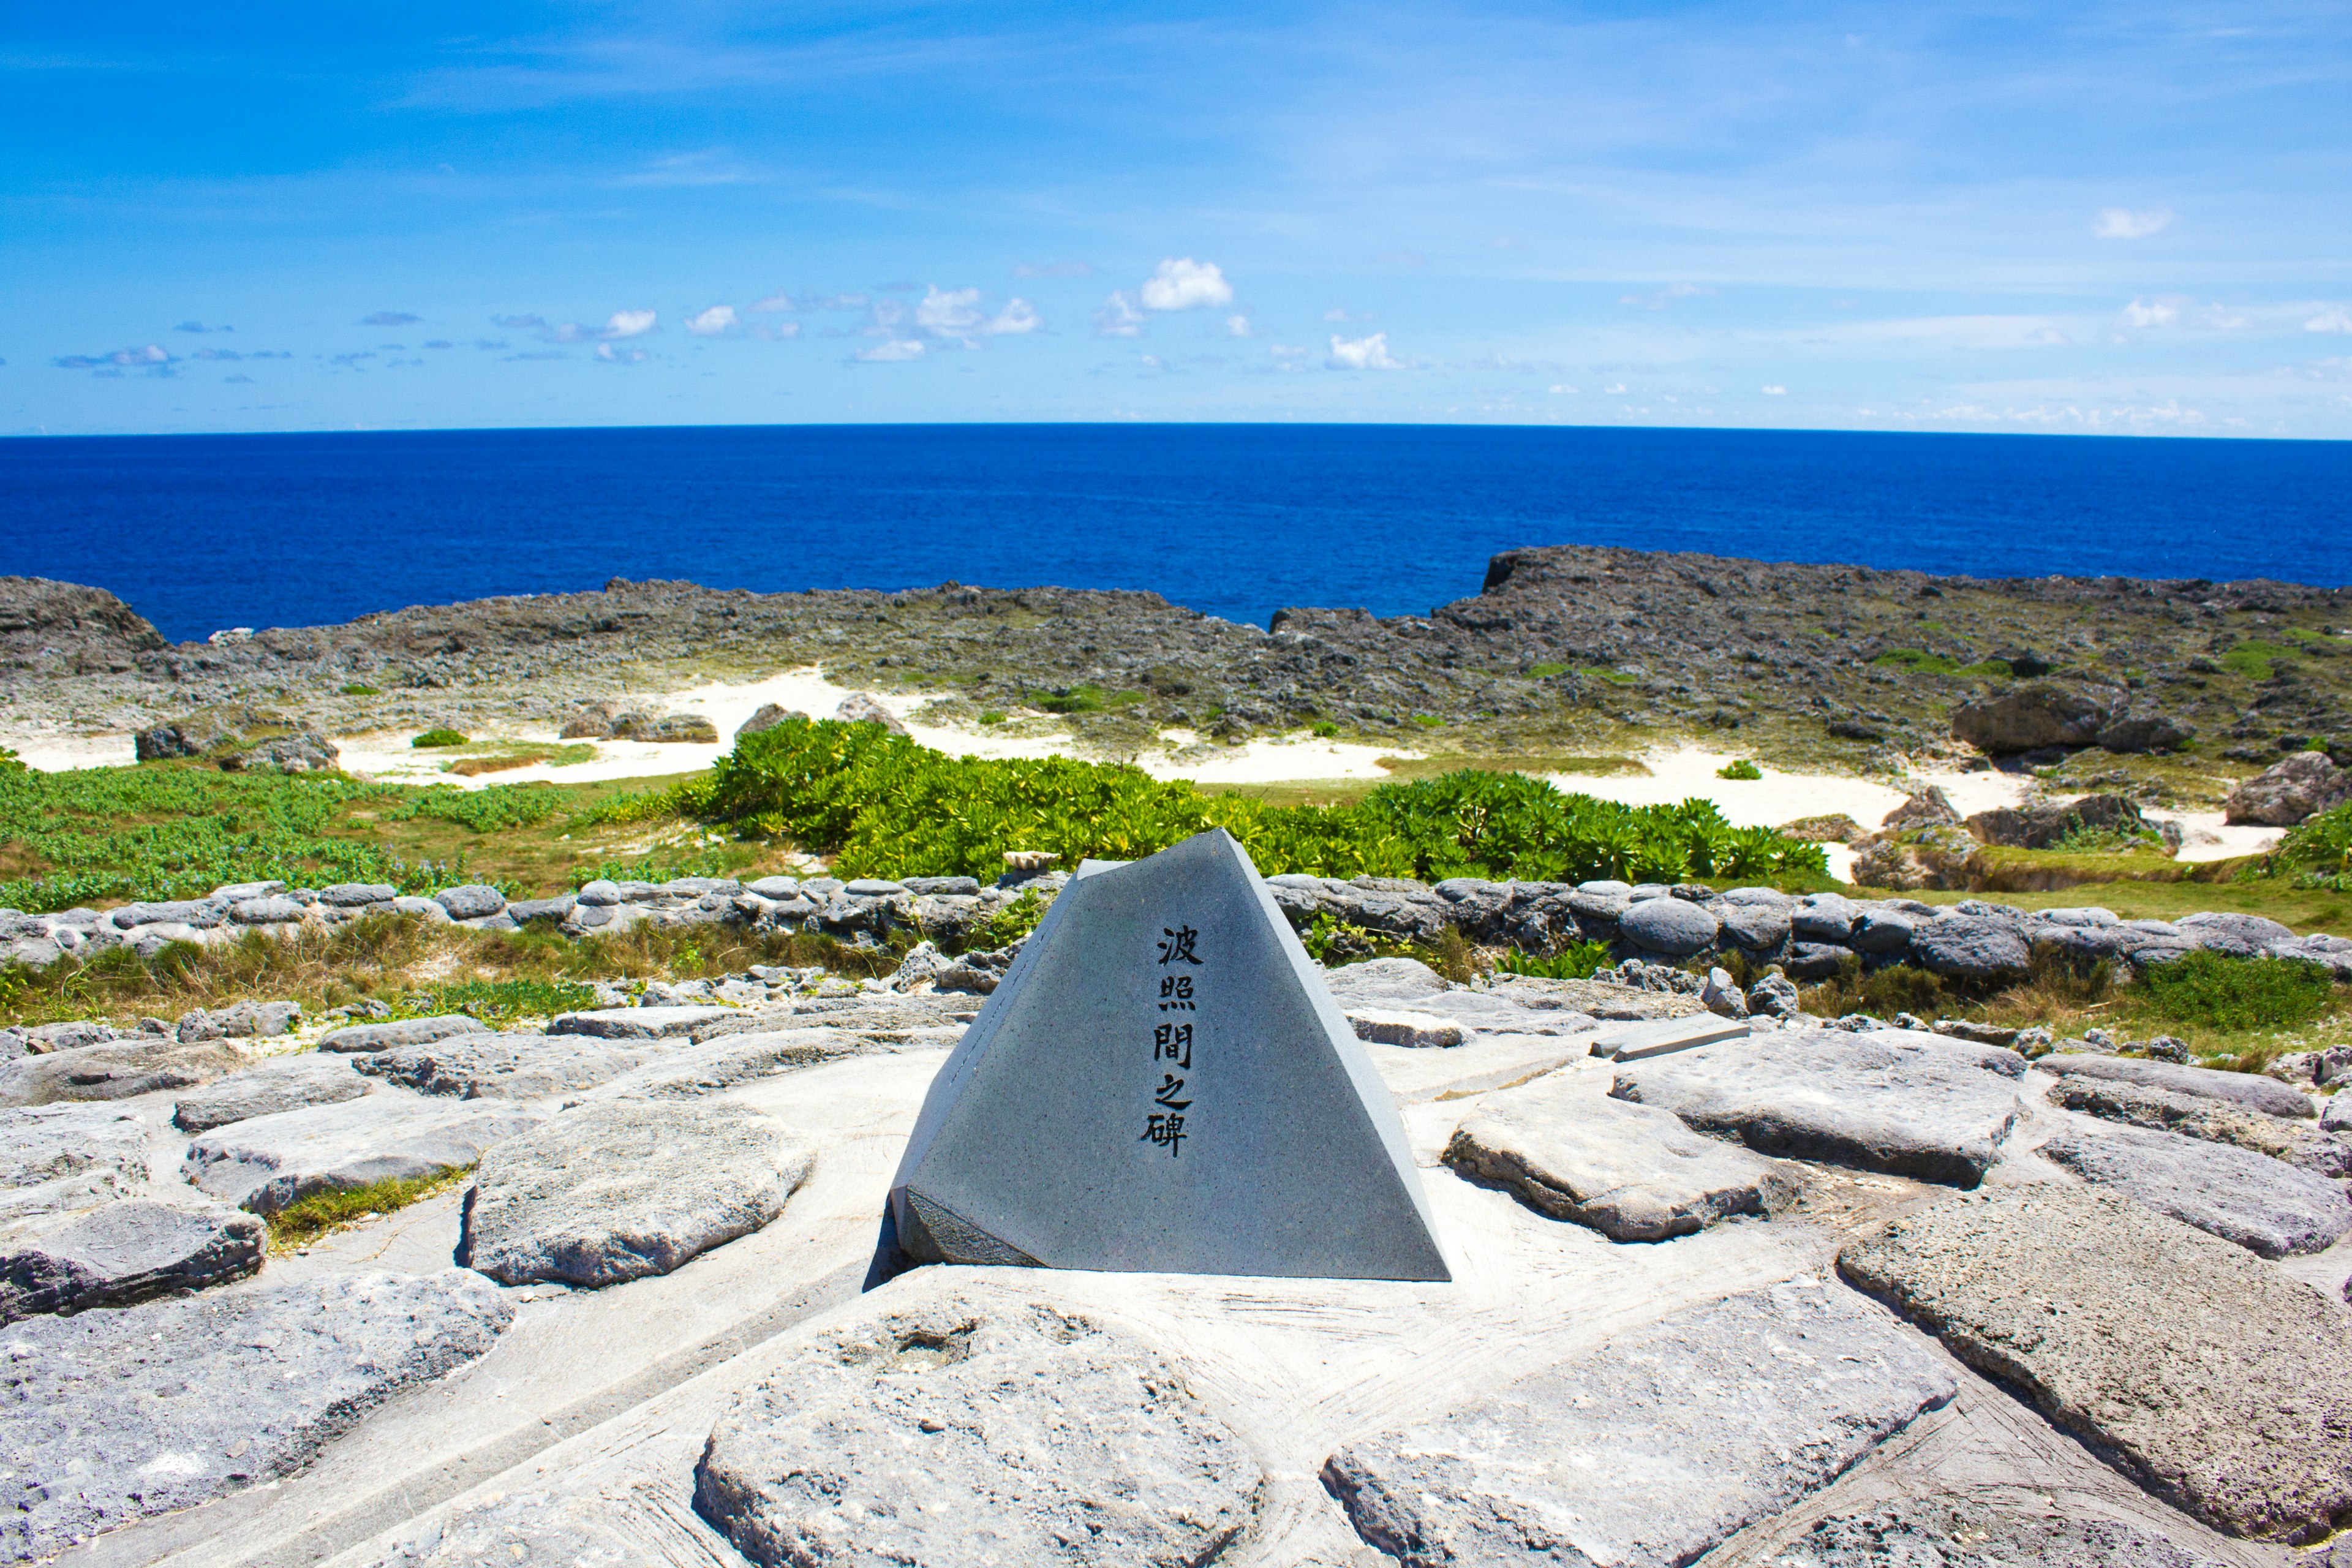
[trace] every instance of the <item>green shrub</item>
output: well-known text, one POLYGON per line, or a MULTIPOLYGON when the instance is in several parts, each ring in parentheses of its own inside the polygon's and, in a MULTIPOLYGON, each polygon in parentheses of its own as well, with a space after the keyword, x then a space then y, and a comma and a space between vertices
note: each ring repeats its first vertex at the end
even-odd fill
POLYGON ((452 823, 478 834, 533 826, 557 814, 563 806, 563 795, 549 784, 494 785, 476 792, 446 785, 433 786, 388 814, 387 820, 403 821, 422 817, 452 823))
POLYGON ((2285 1027, 2310 1022, 2334 1009, 2336 999, 2332 974, 2324 967, 2298 960, 2249 959, 2197 950, 2175 961, 2147 967, 2138 982, 2150 1009, 2168 1022, 2227 1031, 2285 1027))
POLYGON ((1444 721, 1437 716, 1423 714, 1412 715, 1412 722, 1424 728, 1434 730, 1444 726, 1444 721))
POLYGON ((1609 945, 1602 942, 1580 941, 1569 943, 1551 954, 1529 954, 1516 949, 1507 950, 1495 964, 1498 973, 1559 980, 1586 980, 1611 960, 1609 945))
POLYGON ((990 760, 945 757, 875 726, 795 720, 744 739, 716 764, 698 812, 835 857, 837 875, 996 875, 1008 850, 1055 851, 1067 867, 1087 858, 1137 859, 1214 826, 1244 842, 1262 873, 1411 876, 1430 881, 1458 875, 1566 882, 1639 873, 1636 879, 1675 881, 1707 877, 1761 879, 1824 876, 1823 850, 1764 827, 1733 828, 1707 799, 1636 808, 1562 792, 1529 775, 1470 770, 1377 787, 1353 805, 1276 805, 1237 795, 1206 795, 1186 781, 1156 781, 1135 767, 1057 758, 990 760))
POLYGON ((966 951, 997 951, 1024 939, 1034 931, 1051 904, 1033 889, 1025 891, 1011 904, 1001 909, 986 921, 967 930, 961 942, 966 951))
POLYGON ((2352 802, 2314 816, 2289 831, 2271 858, 2273 867, 2298 873, 2307 885, 2352 892, 2352 802))
POLYGON ((1048 713, 1066 714, 1100 711, 1105 706, 1104 695, 1098 686, 1081 685, 1036 700, 1036 705, 1048 713))
POLYGON ((1722 779, 1738 781, 1759 781, 1763 775, 1758 765, 1752 760, 1739 759, 1729 763, 1717 771, 1717 776, 1722 779))
POLYGON ((411 743, 413 748, 422 749, 460 746, 469 743, 467 736, 452 729, 441 727, 429 730, 415 737, 411 743))
POLYGON ((343 686, 341 689, 342 694, 348 696, 374 696, 382 694, 380 689, 359 683, 351 683, 343 686))
POLYGON ((28 764, 25 763, 14 749, 0 745, 0 774, 21 773, 29 771, 28 764))
POLYGON ((1316 722, 1311 728, 1311 733, 1318 738, 1328 739, 1337 737, 1339 733, 1339 727, 1334 722, 1326 721, 1316 722))
POLYGON ((624 826, 671 817, 705 816, 709 806, 714 780, 709 775, 693 775, 660 790, 625 794, 583 815, 582 826, 624 826))
POLYGON ((476 979, 448 984, 405 998, 405 1009, 417 1016, 427 1016, 461 1013, 488 1023, 501 1024, 525 1017, 549 1017, 593 1006, 595 992, 592 985, 573 981, 523 978, 494 981, 476 979))
POLYGON ((1007 715, 1001 711, 991 710, 982 713, 979 716, 978 722, 984 726, 992 726, 1005 723, 1007 715))
POLYGON ((1568 672, 1570 667, 1567 664, 1545 662, 1533 665, 1526 671, 1526 678, 1532 679, 1545 679, 1568 672))

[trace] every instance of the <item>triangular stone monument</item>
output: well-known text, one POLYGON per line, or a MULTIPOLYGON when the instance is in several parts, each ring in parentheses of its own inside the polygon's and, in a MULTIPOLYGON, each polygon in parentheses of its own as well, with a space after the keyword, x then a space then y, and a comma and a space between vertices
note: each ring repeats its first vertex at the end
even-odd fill
POLYGON ((1068 883, 930 1088, 889 1194, 898 1246, 910 1260, 1112 1270, 1433 1280, 1450 1279, 1393 1101, 1240 844, 1216 828, 1136 863, 1087 862, 1068 883))

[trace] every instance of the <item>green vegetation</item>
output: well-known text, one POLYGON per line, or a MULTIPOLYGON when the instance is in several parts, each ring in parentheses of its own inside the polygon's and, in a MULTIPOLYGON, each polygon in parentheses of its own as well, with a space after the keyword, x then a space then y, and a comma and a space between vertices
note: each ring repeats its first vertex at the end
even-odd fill
POLYGON ((1748 759, 1739 759, 1729 763, 1717 771, 1717 776, 1725 780, 1738 781, 1759 781, 1763 775, 1757 763, 1748 759))
POLYGON ((1901 648, 1884 651, 1872 659, 1873 664, 1904 668, 1913 672, 1959 678, 2008 679, 2013 674, 2011 665, 2003 660, 1990 658, 1963 667, 1948 656, 1919 649, 1901 648))
POLYGON ((468 737, 452 729, 436 728, 416 735, 411 742, 413 748, 426 749, 462 746, 469 743, 468 737))
POLYGON ((1585 980, 1611 962, 1610 949, 1606 942, 1574 941, 1552 954, 1537 955, 1508 949, 1496 962, 1496 970, 1501 973, 1559 980, 1585 980))
POLYGON ((271 1249, 280 1252, 301 1248, 324 1235, 349 1225, 388 1214, 444 1192, 464 1181, 476 1167, 469 1165, 446 1168, 423 1177, 389 1179, 354 1188, 327 1190, 311 1194, 267 1217, 271 1249))
POLYGON ((2137 984, 2151 1015, 2170 1023, 2227 1032, 2293 1026, 2311 1022, 2332 1011, 2338 1004, 2331 973, 2316 964, 2291 960, 2249 960, 2198 950, 2175 962, 2149 967, 2137 984))
POLYGON ((1000 725, 1006 721, 1006 715, 1001 711, 991 710, 981 713, 978 718, 978 722, 985 726, 1000 725))
POLYGON ((1566 673, 1570 670, 1570 665, 1547 662, 1532 665, 1526 672, 1526 678, 1532 679, 1546 679, 1566 673))
POLYGON ((563 810, 567 803, 563 795, 549 784, 494 785, 478 791, 464 791, 452 786, 433 786, 384 815, 387 821, 406 821, 424 816, 452 823, 480 835, 534 826, 563 810))
POLYGON ((350 683, 341 688, 341 694, 348 696, 373 696, 382 695, 380 689, 359 683, 350 683))
POLYGON ((1311 733, 1318 738, 1328 739, 1337 737, 1339 733, 1339 727, 1334 722, 1324 721, 1316 722, 1311 728, 1311 733))
POLYGON ((1100 688, 1093 685, 1081 685, 1035 700, 1035 706, 1049 713, 1066 714, 1098 712, 1105 708, 1104 697, 1100 688))
POLYGON ((578 742, 555 744, 539 743, 503 743, 468 748, 469 753, 442 764, 442 771, 459 776, 471 777, 539 764, 559 767, 593 761, 597 753, 593 743, 578 742))
POLYGON ((1417 714, 1412 716, 1412 722, 1427 729, 1438 729, 1444 727, 1445 721, 1440 717, 1425 714, 1417 714))
POLYGON ((2291 830, 2270 858, 2273 867, 2294 877, 2303 887, 2352 893, 2352 803, 2331 808, 2291 830))
POLYGON ((1055 758, 1019 760, 949 759, 873 726, 794 720, 740 742, 709 782, 674 790, 677 808, 837 857, 836 875, 994 875, 1008 850, 1053 850, 1069 866, 1087 858, 1135 859, 1212 826, 1224 826, 1247 847, 1263 873, 1412 876, 1433 881, 1458 874, 1570 881, 1607 876, 1672 881, 1694 877, 1817 878, 1825 874, 1822 850, 1764 828, 1732 828, 1707 800, 1637 809, 1563 793, 1527 775, 1465 769, 1434 778, 1378 786, 1353 805, 1275 806, 1237 795, 1209 795, 1182 781, 1157 782, 1136 768, 1055 758))
POLYGON ((1631 685, 1638 679, 1631 673, 1602 667, 1585 667, 1579 669, 1578 673, 1615 685, 1631 685))
POLYGON ((442 984, 404 997, 403 1010, 417 1016, 432 1016, 461 1013, 491 1024, 504 1024, 526 1017, 548 1017, 593 1006, 595 994, 593 986, 584 982, 532 976, 491 980, 476 978, 442 984))
POLYGON ((1040 899, 1034 889, 1025 891, 1011 904, 998 910, 990 920, 967 931, 962 946, 971 951, 994 951, 1022 941, 1034 931, 1049 907, 1049 901, 1040 899))
POLYGON ((2254 680, 2267 680, 2273 675, 2275 661, 2294 657, 2299 650, 2278 644, 2259 639, 2249 639, 2236 644, 2219 656, 2218 661, 2223 668, 2254 680))

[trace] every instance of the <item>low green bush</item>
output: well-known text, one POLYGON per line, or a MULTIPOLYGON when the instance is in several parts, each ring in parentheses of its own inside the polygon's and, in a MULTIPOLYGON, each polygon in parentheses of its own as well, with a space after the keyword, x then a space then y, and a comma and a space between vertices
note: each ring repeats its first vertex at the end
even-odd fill
POLYGON ((1326 721, 1316 722, 1311 728, 1311 733, 1316 737, 1328 739, 1337 737, 1339 733, 1339 727, 1334 722, 1326 721))
POLYGON ((2306 885, 2352 892, 2352 802, 2319 814, 2289 831, 2270 858, 2274 868, 2298 876, 2306 885))
POLYGON ((1586 980, 1612 960, 1608 943, 1600 942, 1580 941, 1570 942, 1551 954, 1529 954, 1515 949, 1507 950, 1495 964, 1498 973, 1559 980, 1586 980))
POLYGON ((421 817, 448 822, 479 834, 534 826, 557 814, 563 806, 563 795, 548 784, 494 785, 478 791, 467 791, 452 786, 434 786, 387 814, 387 820, 401 821, 421 817))
POLYGON ((469 737, 450 728, 436 728, 416 735, 411 742, 413 748, 425 749, 461 746, 469 743, 469 737))
POLYGON ((2224 1031, 2287 1027, 2307 1023, 2335 1009, 2337 1000, 2331 973, 2319 965, 2297 960, 2250 959, 2198 950, 2172 962, 2148 966, 2138 982, 2149 1010, 2168 1022, 2224 1031))
POLYGON ((1752 760, 1739 759, 1729 763, 1717 771, 1717 776, 1723 779, 1737 781, 1759 781, 1763 775, 1758 765, 1752 760))
POLYGON ((998 875, 1008 850, 1055 851, 1067 867, 1087 858, 1137 859, 1212 826, 1224 827, 1246 847, 1262 872, 1573 881, 1606 877, 1671 882, 1696 878, 1818 879, 1826 874, 1823 850, 1762 827, 1733 828, 1707 799, 1638 808, 1564 793, 1529 775, 1468 770, 1378 787, 1354 805, 1280 806, 1236 795, 1206 795, 1186 781, 1159 781, 1130 766, 1057 759, 949 758, 875 726, 795 720, 744 739, 717 763, 698 815, 791 839, 803 848, 835 856, 836 875, 998 875))
POLYGON ((342 694, 348 696, 373 696, 382 694, 381 689, 362 683, 351 683, 343 686, 341 689, 342 694))
POLYGON ((1001 711, 992 710, 979 714, 978 722, 985 726, 1000 725, 1005 722, 1007 715, 1001 711))
POLYGON ((493 981, 476 979, 448 984, 404 998, 405 1009, 419 1016, 431 1016, 459 1013, 499 1025, 525 1017, 549 1017, 593 1006, 595 991, 589 984, 559 979, 518 978, 493 981))

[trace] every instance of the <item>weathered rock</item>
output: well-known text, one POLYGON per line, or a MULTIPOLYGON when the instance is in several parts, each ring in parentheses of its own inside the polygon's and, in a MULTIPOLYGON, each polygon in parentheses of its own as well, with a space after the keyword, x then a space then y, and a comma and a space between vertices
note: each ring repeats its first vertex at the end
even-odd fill
POLYGON ((1874 1305, 1832 1284, 1797 1280, 1675 1314, 1433 1422, 1348 1446, 1326 1461, 1322 1478, 1365 1542, 1412 1568, 1537 1563, 1675 1568, 1822 1488, 1924 1412, 1949 1401, 1958 1384, 1926 1349, 1874 1305))
POLYGON ((599 1095, 614 1098, 681 1099, 699 1097, 750 1081, 846 1057, 888 1048, 868 1037, 842 1028, 812 1027, 729 1035, 670 1050, 604 1086, 599 1095))
POLYGON ((330 740, 311 730, 261 741, 244 751, 223 755, 219 765, 226 772, 271 772, 288 773, 331 771, 339 767, 340 751, 330 740))
POLYGON ((1968 829, 1984 844, 2033 849, 2053 848, 2074 834, 2103 834, 2153 843, 2168 842, 2161 826, 2149 822, 2132 801, 2119 795, 2092 795, 2069 802, 2039 801, 2022 806, 1997 808, 1967 818, 1968 829))
POLYGON ((355 1099, 370 1091, 372 1085, 355 1071, 351 1058, 306 1053, 266 1061, 232 1074, 178 1100, 172 1123, 185 1132, 201 1132, 250 1118, 355 1099))
POLYGON ((1735 1146, 1695 1133, 1669 1111, 1593 1094, 1575 1079, 1555 1076, 1484 1096, 1454 1133, 1443 1158, 1463 1174, 1506 1186, 1539 1212, 1591 1226, 1618 1241, 1654 1241, 1693 1233, 1730 1215, 1763 1213, 1767 1201, 1792 1193, 1795 1183, 1768 1162, 1735 1146))
POLYGON ((160 1090, 196 1087, 238 1068, 247 1060, 237 1048, 224 1042, 181 1043, 175 1040, 146 1037, 0 1063, 0 1106, 33 1106, 61 1102, 113 1100, 160 1090))
POLYGON ((591 1037, 509 1033, 466 1033, 425 1044, 403 1046, 352 1059, 358 1072, 428 1095, 460 1098, 522 1100, 594 1088, 643 1065, 654 1052, 641 1044, 635 1048, 606 1043, 591 1037))
POLYGON ((1637 1060, 1745 1037, 1752 1027, 1743 1020, 1727 1019, 1707 1011, 1694 1015, 1602 1027, 1594 1033, 1591 1053, 1622 1060, 1637 1060))
POLYGON ((871 694, 860 691, 852 693, 838 705, 833 717, 839 721, 873 723, 880 725, 893 734, 904 735, 908 732, 903 723, 871 694))
POLYGON ((1779 831, 1790 837, 1809 842, 1850 844, 1864 836, 1863 826, 1850 816, 1842 813, 1801 818, 1781 826, 1779 831))
POLYGON ((503 891, 494 887, 477 884, 448 889, 433 895, 433 901, 439 903, 453 920, 461 921, 493 916, 505 909, 506 900, 503 891))
POLYGON ((147 1181, 146 1123, 137 1111, 93 1105, 58 1105, 0 1110, 0 1189, 26 1189, 93 1172, 113 1173, 134 1184, 147 1181))
POLYGON ((398 888, 390 884, 343 883, 320 889, 320 901, 337 908, 361 910, 380 904, 388 904, 398 896, 398 888))
POLYGON ((2174 1133, 2120 1127, 2098 1135, 2069 1129, 2043 1144, 2039 1152, 2097 1186, 2114 1189, 2141 1204, 2268 1258, 2323 1251, 2352 1229, 2352 1205, 2341 1185, 2261 1153, 2174 1133))
POLYGON ((780 1213, 812 1166, 808 1148, 781 1123, 734 1103, 694 1106, 621 1100, 575 1109, 486 1152, 466 1202, 459 1260, 509 1286, 550 1279, 594 1288, 672 1270, 692 1257, 761 1228, 780 1213))
POLYGON ((2045 1098, 2055 1105, 2116 1122, 2232 1145, 2281 1160, 2293 1159, 2303 1145, 2303 1132, 2294 1124, 2226 1102, 2127 1082, 2070 1073, 2051 1087, 2045 1098))
POLYGON ((460 1034, 488 1032, 488 1026, 467 1015, 449 1015, 354 1026, 331 1032, 319 1041, 320 1051, 341 1053, 376 1052, 402 1046, 418 1045, 446 1039, 460 1034))
POLYGON ((0 1548, 12 1557, 54 1555, 79 1539, 294 1473, 372 1410, 402 1390, 432 1381, 488 1351, 513 1312, 490 1282, 461 1268, 419 1277, 382 1273, 331 1277, 110 1310, 30 1319, 8 1331, 15 1360, 0 1391, 0 1449, 7 1454, 16 1504, 0 1518, 0 1548))
POLYGON ((1378 958, 1325 971, 1325 983, 1342 1007, 1406 1003, 1444 994, 1455 989, 1432 968, 1412 958, 1378 958))
POLYGON ((0 1323, 43 1314, 124 1306, 157 1296, 205 1288, 257 1272, 263 1263, 266 1228, 259 1218, 227 1208, 171 1206, 146 1199, 132 1199, 20 1225, 0 1241, 0 1323))
POLYGON ((767 1380, 739 1397, 713 1428, 696 1473, 698 1510, 756 1563, 922 1563, 927 1568, 1210 1563, 1256 1520, 1265 1482, 1242 1440, 1202 1405, 1179 1367, 1134 1337, 1045 1305, 1010 1310, 948 1298, 827 1331, 767 1380))
POLYGON ((1907 1215, 1843 1249, 1838 1264, 1847 1278, 1897 1307, 1978 1370, 2022 1390, 2046 1415, 2167 1500, 2226 1532, 2298 1541, 2327 1532, 2352 1507, 2352 1315, 2235 1246, 2112 1194, 2044 1184, 1948 1202, 1907 1215))
POLYGON ((735 733, 738 738, 766 731, 792 720, 807 721, 809 716, 803 712, 786 709, 780 704, 770 702, 763 705, 740 726, 735 733))
POLYGON ((2179 918, 2172 925, 2199 947, 2232 956, 2266 957, 2273 943, 2295 941, 2295 932, 2283 923, 2262 916, 2232 912, 2200 912, 2179 918))
POLYGON ((1948 915, 1921 923, 1910 936, 1909 950, 1913 961, 1936 974, 1970 984, 1986 984, 2023 975, 2030 965, 2031 951, 2018 931, 2000 922, 1958 915, 1948 915))
POLYGON ((1892 831, 1933 826, 1955 826, 1961 822, 1961 816, 1940 786, 1928 785, 1912 793, 1902 805, 1895 808, 1882 819, 1882 830, 1892 831))
POLYGON ((97 1021, 68 1021, 33 1026, 23 1031, 37 1050, 44 1053, 77 1049, 114 1041, 119 1037, 110 1026, 97 1021))
POLYGON ((635 727, 630 738, 647 742, 680 743, 714 743, 720 738, 714 723, 706 716, 689 713, 670 713, 635 727))
POLYGON ((1779 1033, 1718 1044, 1621 1067, 1610 1091, 1615 1097, 1671 1110, 1696 1131, 1734 1133, 1760 1153, 1846 1164, 1972 1187, 2000 1158, 2000 1149, 2023 1109, 2011 1079, 2025 1067, 2016 1053, 1895 1030, 1863 1035, 1821 1030, 1779 1033))
POLYGON ((1357 1038, 1365 1041, 1412 1048, 1441 1048, 1460 1046, 1466 1036, 1463 1022, 1435 1014, 1400 1008, 1357 1007, 1348 1008, 1345 1015, 1357 1038))
POLYGON ((1664 898, 1636 901, 1618 920, 1618 932, 1628 942, 1645 952, 1680 959, 1708 949, 1716 943, 1722 925, 1715 914, 1700 905, 1679 899, 1664 898))
POLYGON ((1961 704, 1951 711, 1952 734, 1996 756, 2051 747, 2084 747, 2095 743, 2099 731, 2110 721, 2112 706, 2105 697, 2049 680, 2022 683, 1998 694, 1961 704))
POLYGON ((184 1177, 211 1195, 267 1215, 319 1191, 358 1188, 385 1180, 419 1178, 473 1164, 488 1146, 536 1125, 537 1114, 501 1101, 435 1102, 380 1092, 357 1100, 255 1118, 202 1134, 191 1143, 182 1167, 184 1177))
POLYGON ((2253 778, 2242 782, 2230 792, 2224 806, 2226 823, 2291 826, 2352 798, 2352 771, 2338 767, 2324 752, 2302 752, 2284 759, 2253 778))
POLYGON ((677 1005, 617 1008, 586 1011, 559 1016, 549 1024, 550 1035, 578 1035, 614 1040, 644 1040, 686 1037, 698 1026, 741 1016, 736 1009, 719 1006, 677 1005))
POLYGON ((2104 1518, 2078 1519, 2039 1512, 2024 1517, 2000 1512, 1972 1496, 1904 1500, 1864 1513, 1819 1520, 1806 1535, 1774 1553, 1775 1568, 2224 1568, 2222 1563, 2125 1522, 2104 1518))
POLYGON ((1793 904, 1786 900, 1776 902, 1731 902, 1727 900, 1717 905, 1723 937, 1741 947, 1759 953, 1779 949, 1790 937, 1793 904))
POLYGON ((2309 1120, 2318 1113, 2310 1097, 2259 1074, 2232 1072, 2091 1053, 2056 1052, 2040 1058, 2035 1065, 2042 1070, 2060 1075, 2077 1075, 2155 1088, 2190 1097, 2222 1101, 2284 1120, 2309 1120))

